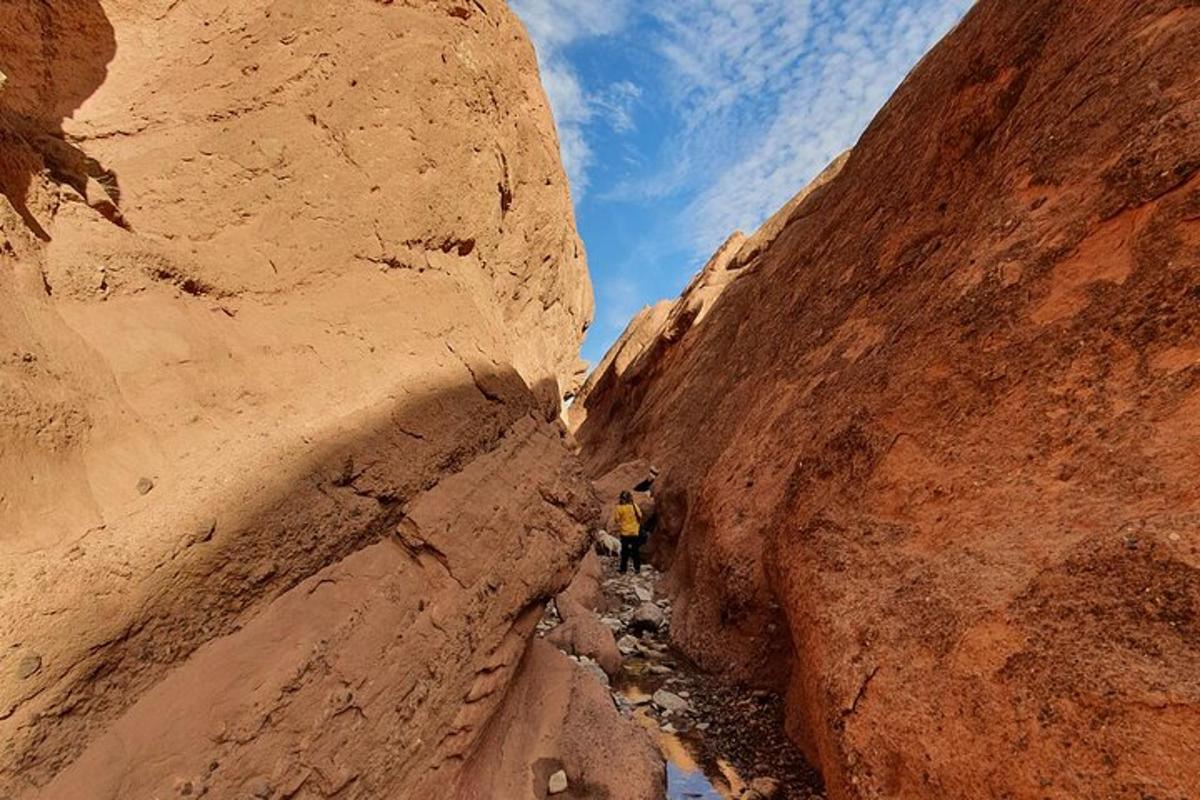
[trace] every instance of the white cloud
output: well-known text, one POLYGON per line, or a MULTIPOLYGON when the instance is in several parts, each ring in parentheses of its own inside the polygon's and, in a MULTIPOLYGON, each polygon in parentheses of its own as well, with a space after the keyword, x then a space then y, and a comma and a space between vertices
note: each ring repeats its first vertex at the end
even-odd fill
POLYGON ((513 0, 512 5, 528 30, 537 50, 543 83, 548 94, 558 129, 564 164, 577 204, 589 187, 589 174, 594 158, 586 129, 599 112, 604 112, 613 130, 619 133, 627 132, 633 128, 631 106, 640 96, 640 90, 630 82, 618 82, 593 94, 586 92, 565 51, 569 46, 584 39, 614 34, 623 28, 631 19, 631 0, 513 0))
POLYGON ((702 258, 736 229, 753 230, 826 166, 831 159, 851 145, 917 60, 958 20, 973 0, 793 0, 785 4, 766 0, 677 0, 668 11, 656 12, 669 34, 660 49, 674 70, 687 141, 699 174, 695 198, 684 213, 697 257, 702 258))

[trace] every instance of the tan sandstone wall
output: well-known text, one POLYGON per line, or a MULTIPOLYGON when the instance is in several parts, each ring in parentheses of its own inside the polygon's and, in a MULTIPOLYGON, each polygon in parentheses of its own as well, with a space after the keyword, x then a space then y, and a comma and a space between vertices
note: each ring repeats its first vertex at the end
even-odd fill
POLYGON ((0 293, 0 795, 5 797, 138 798, 207 792, 208 796, 379 797, 450 787, 520 661, 543 599, 565 587, 583 545, 592 500, 566 453, 556 419, 591 312, 591 293, 549 112, 525 31, 500 0, 307 3, 302 0, 13 0, 0 8, 0 293))

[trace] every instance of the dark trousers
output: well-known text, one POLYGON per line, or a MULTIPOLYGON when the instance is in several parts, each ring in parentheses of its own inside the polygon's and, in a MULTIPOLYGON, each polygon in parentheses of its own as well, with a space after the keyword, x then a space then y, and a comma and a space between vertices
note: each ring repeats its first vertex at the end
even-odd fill
POLYGON ((621 544, 620 557, 620 565, 619 570, 621 574, 626 572, 628 560, 632 557, 635 572, 640 573, 641 564, 640 549, 640 536, 622 536, 620 539, 621 544))

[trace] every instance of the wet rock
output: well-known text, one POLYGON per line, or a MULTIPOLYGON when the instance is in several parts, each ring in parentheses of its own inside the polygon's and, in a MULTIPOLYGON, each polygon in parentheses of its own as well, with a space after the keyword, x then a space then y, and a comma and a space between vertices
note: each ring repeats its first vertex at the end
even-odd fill
POLYGON ((561 794, 567 790, 569 786, 567 775, 564 770, 559 770, 550 776, 547 787, 548 794, 553 795, 561 794))
POLYGON ((690 710, 690 706, 687 700, 674 693, 663 689, 661 689, 655 692, 652 699, 655 705, 665 711, 674 712, 686 712, 690 710))
POLYGON ((665 622, 665 616, 663 612, 658 606, 647 602, 638 607, 630 619, 629 628, 635 632, 654 632, 659 630, 665 622))

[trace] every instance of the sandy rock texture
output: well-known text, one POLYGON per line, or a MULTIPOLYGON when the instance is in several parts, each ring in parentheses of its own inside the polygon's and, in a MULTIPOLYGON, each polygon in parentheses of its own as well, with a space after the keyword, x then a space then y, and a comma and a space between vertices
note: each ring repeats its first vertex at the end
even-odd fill
POLYGON ((415 796, 448 788, 503 695, 545 601, 568 584, 596 510, 566 451, 556 417, 572 382, 592 300, 551 119, 525 32, 500 0, 309 3, 292 0, 12 0, 0 11, 0 347, 0 797, 97 798, 172 796, 349 797, 415 796))
POLYGON ((980 0, 953 33, 920 63, 865 133, 835 178, 803 200, 776 236, 723 292, 704 319, 671 346, 645 351, 619 380, 594 382, 578 434, 596 476, 636 456, 658 465, 659 536, 674 537, 672 635, 695 659, 731 674, 787 686, 790 732, 824 774, 831 798, 1193 798, 1200 792, 1200 373, 1200 6, 1181 0, 1061 2, 980 0))
MULTIPOLYGON (((690 330, 701 322, 727 287, 737 280, 800 211, 805 198, 838 175, 849 154, 845 153, 839 157, 748 238, 742 232, 735 232, 723 243, 675 301, 665 300, 639 311, 601 361, 583 383, 568 411, 568 423, 574 431, 583 425, 590 407, 589 399, 593 393, 601 394, 607 407, 619 401, 620 393, 616 386, 636 383, 642 371, 662 360, 665 351, 674 347, 690 330)), ((605 408, 610 413, 621 413, 611 408, 605 408)))
POLYGON ((479 749, 465 769, 466 776, 454 796, 467 800, 492 800, 496 798, 546 798, 552 777, 561 770, 567 774, 568 797, 652 800, 665 797, 666 780, 663 759, 649 734, 634 722, 616 714, 610 692, 585 669, 546 643, 538 640, 528 650, 514 685, 479 749), (526 753, 533 755, 532 766, 527 762, 526 753))

